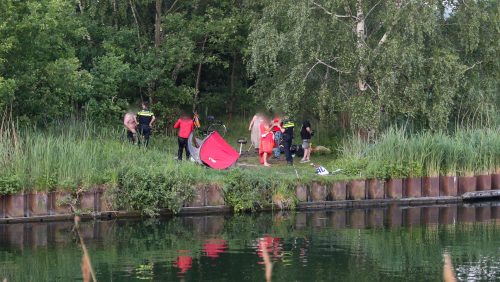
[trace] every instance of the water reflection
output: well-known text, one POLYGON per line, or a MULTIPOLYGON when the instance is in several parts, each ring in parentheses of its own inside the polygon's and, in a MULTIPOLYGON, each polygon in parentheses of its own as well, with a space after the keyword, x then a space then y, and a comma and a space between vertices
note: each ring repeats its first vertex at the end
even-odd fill
MULTIPOLYGON (((269 235, 264 235, 263 237, 259 238, 258 237, 257 249, 257 253, 259 257, 259 258, 263 258, 263 250, 265 249, 269 255, 270 255, 272 260, 275 261, 280 260, 282 256, 281 251, 282 253, 281 239, 278 237, 273 237, 269 235)), ((259 264, 263 264, 264 262, 259 260, 259 264)))
MULTIPOLYGON (((450 205, 419 207, 406 207, 392 206, 369 209, 335 210, 312 212, 263 213, 258 215, 181 217, 148 222, 142 221, 97 221, 81 223, 80 230, 89 250, 99 280, 127 281, 150 280, 168 281, 183 280, 201 280, 234 281, 263 280, 263 250, 266 250, 275 266, 273 272, 273 281, 304 281, 323 280, 333 277, 341 281, 375 280, 394 281, 404 280, 411 281, 440 280, 442 276, 442 251, 447 250, 452 257, 457 277, 461 280, 500 280, 500 203, 493 202, 476 205, 450 205)), ((56 223, 33 223, 0 225, 0 279, 6 278, 10 281, 69 281, 81 279, 80 266, 81 253, 70 222, 56 223)))
POLYGON ((220 254, 225 252, 228 246, 227 245, 227 241, 223 239, 207 239, 203 245, 204 254, 208 257, 214 259, 219 258, 220 254))
POLYGON ((192 261, 193 259, 191 255, 189 250, 179 250, 178 253, 179 253, 173 267, 177 267, 179 270, 178 275, 179 277, 183 277, 184 275, 188 270, 192 268, 192 261))

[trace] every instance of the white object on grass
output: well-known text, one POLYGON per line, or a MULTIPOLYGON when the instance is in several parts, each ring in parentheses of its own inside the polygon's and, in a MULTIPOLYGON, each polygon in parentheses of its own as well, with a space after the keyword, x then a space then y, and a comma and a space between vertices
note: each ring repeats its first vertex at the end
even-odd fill
POLYGON ((322 166, 319 166, 315 168, 316 172, 316 174, 321 175, 328 175, 329 173, 327 169, 322 166))

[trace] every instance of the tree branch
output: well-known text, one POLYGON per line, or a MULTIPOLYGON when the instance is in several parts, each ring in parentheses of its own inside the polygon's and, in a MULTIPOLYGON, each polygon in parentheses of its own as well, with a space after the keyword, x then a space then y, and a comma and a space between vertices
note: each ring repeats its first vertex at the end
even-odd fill
POLYGON ((166 12, 166 14, 170 12, 175 6, 178 1, 179 0, 175 0, 173 4, 171 6, 166 12))
POLYGON ((476 62, 471 66, 466 68, 463 72, 464 73, 476 67, 476 66, 481 64, 483 62, 481 61, 477 62, 476 62))
POLYGON ((327 14, 331 16, 334 16, 338 18, 356 18, 350 15, 341 15, 335 14, 329 11, 321 5, 315 2, 316 1, 311 1, 312 4, 318 7, 324 11, 327 14))
POLYGON ((310 68, 309 69, 306 74, 303 80, 305 81, 309 75, 312 70, 320 63, 318 62, 317 62, 310 68))
POLYGON ((140 32, 140 28, 137 16, 137 11, 136 11, 134 3, 133 4, 132 0, 129 0, 129 5, 130 5, 133 16, 137 29, 137 33, 139 45, 142 51, 141 37, 140 32))
POLYGON ((334 70, 340 73, 343 73, 348 74, 351 72, 347 71, 340 70, 328 64, 317 58, 315 58, 317 61, 317 63, 321 64, 329 68, 330 69, 334 70))
POLYGON ((401 3, 397 4, 398 8, 398 10, 397 15, 382 37, 379 41, 374 51, 375 54, 377 54, 382 45, 386 42, 391 32, 393 27, 395 26, 399 19, 401 12, 409 3, 403 4, 402 6, 401 3))
POLYGON ((381 3, 381 0, 375 4, 368 12, 365 17, 365 19, 368 18, 368 17, 372 11, 373 11, 375 7, 381 3))

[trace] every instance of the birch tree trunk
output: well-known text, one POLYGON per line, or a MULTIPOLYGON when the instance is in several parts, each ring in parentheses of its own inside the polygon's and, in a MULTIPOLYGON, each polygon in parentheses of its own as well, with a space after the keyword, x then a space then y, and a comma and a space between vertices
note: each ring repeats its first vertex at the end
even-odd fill
POLYGON ((357 40, 357 44, 358 54, 360 54, 359 61, 360 59, 360 64, 358 70, 358 91, 364 91, 367 89, 366 74, 366 67, 363 61, 363 56, 366 46, 365 16, 363 11, 362 0, 357 0, 356 7, 356 16, 355 27, 357 40))
POLYGON ((162 4, 162 0, 156 0, 155 5, 156 10, 155 19, 155 46, 156 48, 160 46, 162 37, 161 22, 162 10, 161 12, 162 4))

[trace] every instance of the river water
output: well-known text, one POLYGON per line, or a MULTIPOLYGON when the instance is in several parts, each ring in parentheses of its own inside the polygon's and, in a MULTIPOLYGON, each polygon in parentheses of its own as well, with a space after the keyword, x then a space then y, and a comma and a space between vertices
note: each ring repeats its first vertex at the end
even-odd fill
MULTIPOLYGON (((263 247, 267 250, 273 263, 272 281, 442 281, 443 269, 443 251, 450 254, 457 277, 464 281, 500 281, 500 202, 489 202, 478 205, 455 205, 409 208, 393 206, 384 208, 301 212, 247 214, 234 216, 228 215, 177 217, 154 220, 118 220, 82 222, 79 229, 89 252, 98 281, 264 281, 263 247)), ((0 224, 0 282, 5 278, 9 281, 81 281, 82 250, 72 222, 0 224)))

